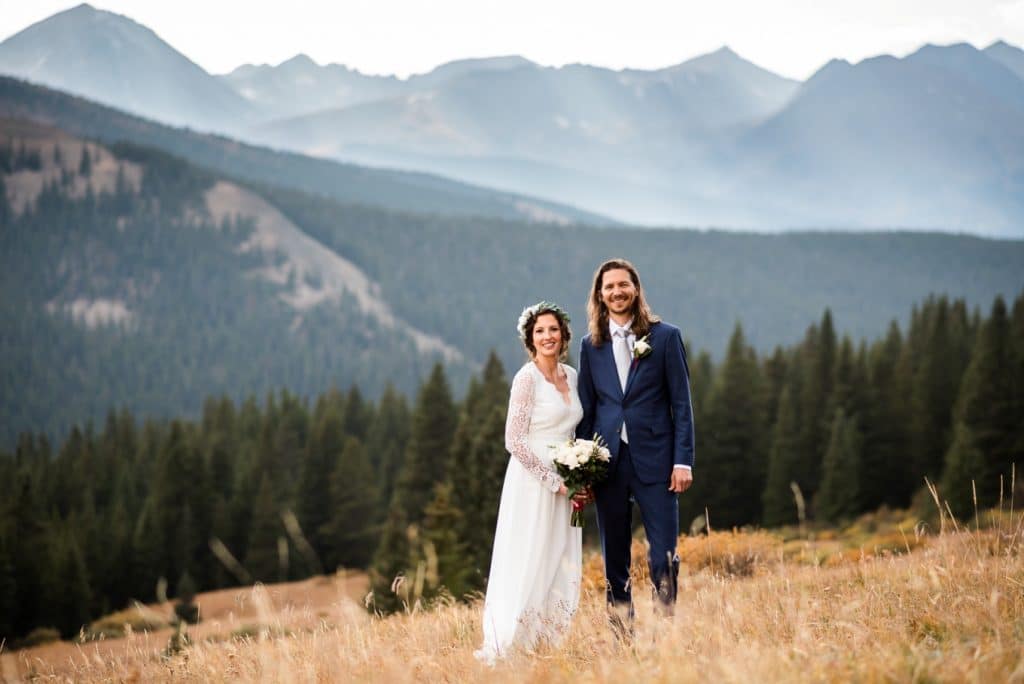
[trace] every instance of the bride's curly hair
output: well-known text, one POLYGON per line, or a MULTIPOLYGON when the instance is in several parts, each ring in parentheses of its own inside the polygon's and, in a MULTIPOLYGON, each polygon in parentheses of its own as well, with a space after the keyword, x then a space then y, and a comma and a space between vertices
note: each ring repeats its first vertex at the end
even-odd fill
POLYGON ((627 271, 636 290, 636 297, 633 303, 631 332, 639 339, 648 334, 652 324, 660 321, 660 317, 653 313, 645 298, 637 269, 627 259, 615 258, 606 261, 599 266, 595 272, 589 299, 587 304, 588 326, 592 344, 596 347, 601 347, 608 339, 609 321, 609 312, 601 296, 603 276, 607 271, 618 269, 627 271))
POLYGON ((568 314, 556 304, 548 302, 542 302, 524 310, 517 327, 520 332, 520 337, 527 352, 532 360, 536 355, 536 348, 534 344, 532 331, 537 319, 542 315, 547 314, 553 315, 559 323, 561 334, 561 344, 559 354, 559 360, 564 362, 568 359, 569 347, 572 336, 568 314))

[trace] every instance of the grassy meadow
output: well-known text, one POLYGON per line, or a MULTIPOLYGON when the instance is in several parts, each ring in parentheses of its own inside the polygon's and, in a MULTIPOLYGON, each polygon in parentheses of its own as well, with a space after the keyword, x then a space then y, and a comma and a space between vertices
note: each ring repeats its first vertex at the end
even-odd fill
POLYGON ((979 514, 968 525, 945 516, 926 523, 901 510, 870 514, 839 530, 726 531, 679 539, 679 552, 683 561, 678 606, 673 619, 655 615, 645 575, 643 539, 634 545, 637 605, 636 638, 631 646, 618 644, 607 627, 603 604, 601 558, 596 552, 585 559, 582 606, 564 643, 513 655, 492 669, 476 661, 472 654, 480 639, 480 603, 448 603, 428 609, 415 605, 404 613, 384 619, 372 618, 364 608, 366 577, 346 573, 288 584, 220 591, 198 596, 204 620, 188 630, 190 644, 173 655, 166 649, 173 630, 158 620, 171 611, 167 605, 135 609, 99 620, 80 643, 59 642, 0 655, 0 681, 152 681, 331 682, 335 681, 556 682, 689 682, 816 681, 915 682, 1024 682, 1024 515, 999 509, 979 514), (111 624, 137 621, 144 628, 119 637, 111 624))

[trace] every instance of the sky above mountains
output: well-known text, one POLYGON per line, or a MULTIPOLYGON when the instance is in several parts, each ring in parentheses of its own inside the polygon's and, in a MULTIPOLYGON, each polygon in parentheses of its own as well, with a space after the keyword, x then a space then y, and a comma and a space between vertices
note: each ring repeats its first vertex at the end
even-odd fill
MULTIPOLYGON (((244 63, 278 63, 302 52, 321 63, 339 62, 365 73, 407 75, 426 72, 440 64, 461 58, 519 54, 541 64, 556 66, 579 62, 614 68, 658 69, 727 45, 746 58, 781 75, 804 80, 832 57, 855 61, 882 53, 904 56, 926 43, 968 42, 980 48, 1000 39, 1024 45, 1024 0, 837 0, 826 3, 804 0, 769 3, 758 0, 720 0, 716 2, 669 2, 665 0, 634 0, 629 4, 604 0, 522 0, 512 3, 489 0, 350 0, 334 3, 311 0, 292 0, 287 3, 244 2, 240 0, 179 0, 173 4, 154 0, 102 0, 93 6, 126 15, 149 27, 210 73, 225 73, 244 63)), ((0 0, 0 42, 31 24, 79 3, 66 0, 0 0)))

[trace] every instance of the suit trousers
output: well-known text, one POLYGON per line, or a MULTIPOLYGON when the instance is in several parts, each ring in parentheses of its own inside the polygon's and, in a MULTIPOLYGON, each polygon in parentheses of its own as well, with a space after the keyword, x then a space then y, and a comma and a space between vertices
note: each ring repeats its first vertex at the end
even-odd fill
POLYGON ((651 579, 656 599, 666 613, 671 613, 676 599, 679 564, 676 548, 679 527, 677 494, 668 489, 669 481, 647 484, 640 481, 635 474, 628 444, 622 442, 612 471, 606 481, 595 487, 596 509, 605 567, 607 585, 606 592, 609 605, 616 608, 628 608, 629 617, 633 616, 632 597, 629 572, 631 559, 632 523, 632 502, 638 505, 650 548, 648 558, 651 579))

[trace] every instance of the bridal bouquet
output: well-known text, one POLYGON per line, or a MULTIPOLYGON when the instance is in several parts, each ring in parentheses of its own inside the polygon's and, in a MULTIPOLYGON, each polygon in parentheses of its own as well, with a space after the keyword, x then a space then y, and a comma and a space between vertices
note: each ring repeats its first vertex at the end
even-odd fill
MULTIPOLYGON (((570 500, 578 493, 604 480, 607 475, 611 455, 600 436, 596 435, 593 440, 575 439, 563 444, 551 446, 555 450, 553 461, 557 472, 563 478, 570 500)), ((574 500, 570 524, 575 527, 584 527, 583 506, 574 500)))

